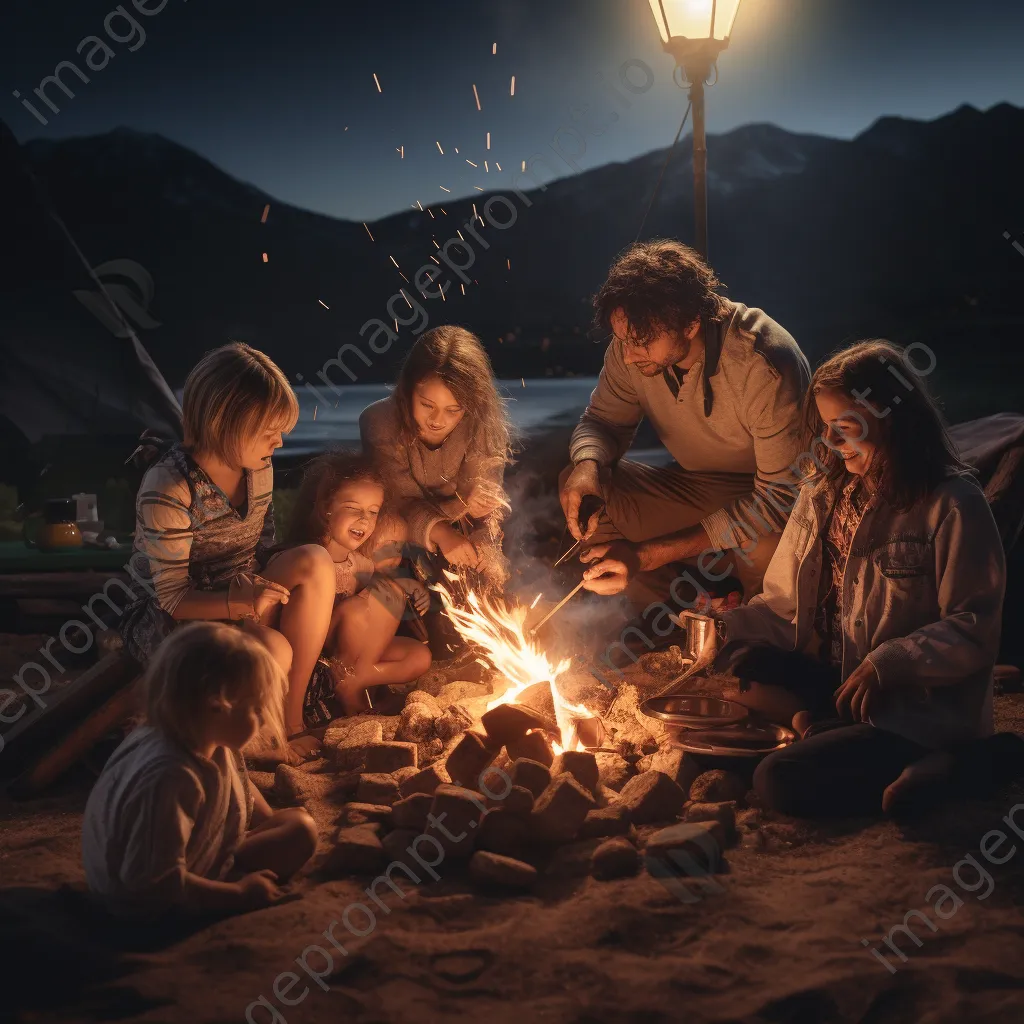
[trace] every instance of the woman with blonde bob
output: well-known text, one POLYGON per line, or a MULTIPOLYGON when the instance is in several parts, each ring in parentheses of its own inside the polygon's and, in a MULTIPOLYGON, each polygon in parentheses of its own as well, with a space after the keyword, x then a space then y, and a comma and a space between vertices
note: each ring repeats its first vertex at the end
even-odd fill
POLYGON ((257 573, 274 541, 272 455, 298 419, 298 402, 285 376, 268 356, 238 341, 209 352, 188 375, 183 392, 184 443, 170 445, 144 475, 138 495, 132 570, 148 594, 125 609, 121 630, 127 651, 144 665, 161 643, 182 620, 222 620, 241 624, 263 642, 289 678, 286 719, 292 759, 307 756, 316 746, 304 733, 301 701, 330 624, 334 590, 334 567, 327 553, 320 545, 297 546, 275 560, 272 573, 257 573))
POLYGON ((108 761, 88 798, 83 825, 83 860, 88 886, 107 908, 119 915, 152 916, 168 912, 237 912, 264 906, 281 897, 278 885, 303 866, 316 849, 317 831, 312 817, 301 807, 273 812, 248 777, 240 752, 261 725, 283 741, 282 700, 287 683, 279 664, 253 636, 223 623, 191 623, 166 640, 149 664, 144 680, 146 722, 126 738, 108 761))

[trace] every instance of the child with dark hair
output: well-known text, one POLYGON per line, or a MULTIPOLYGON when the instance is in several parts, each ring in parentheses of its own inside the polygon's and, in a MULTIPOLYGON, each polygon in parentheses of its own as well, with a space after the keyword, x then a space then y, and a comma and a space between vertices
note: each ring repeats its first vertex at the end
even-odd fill
POLYGON ((321 662, 304 694, 289 695, 289 716, 300 715, 309 728, 324 723, 337 709, 350 715, 364 706, 368 686, 408 683, 430 668, 430 650, 416 640, 395 635, 410 598, 418 615, 426 612, 430 598, 422 583, 397 572, 406 533, 404 521, 385 510, 385 486, 380 472, 369 457, 339 449, 317 456, 308 466, 299 489, 285 550, 271 557, 267 571, 273 571, 275 559, 286 556, 290 546, 318 545, 328 552, 335 570, 335 600, 321 662))
POLYGON ((509 506, 503 487, 504 468, 511 458, 511 428, 505 406, 497 390, 490 362, 479 338, 461 327, 446 325, 426 331, 412 347, 402 367, 394 394, 367 407, 359 418, 363 448, 379 466, 398 510, 408 524, 410 544, 423 551, 440 554, 452 565, 476 568, 500 585, 509 575, 501 550, 501 522, 509 506))
POLYGON ((901 350, 886 341, 866 341, 837 353, 814 372, 803 419, 819 472, 802 489, 764 580, 764 590, 745 606, 720 615, 719 639, 744 644, 731 669, 742 679, 757 682, 765 709, 785 703, 802 740, 765 758, 754 774, 755 787, 768 806, 799 816, 878 813, 910 799, 915 775, 936 764, 934 751, 946 751, 980 782, 1019 770, 1021 741, 1009 734, 992 738, 993 667, 998 652, 1006 569, 1001 540, 985 496, 962 463, 923 380, 901 350))

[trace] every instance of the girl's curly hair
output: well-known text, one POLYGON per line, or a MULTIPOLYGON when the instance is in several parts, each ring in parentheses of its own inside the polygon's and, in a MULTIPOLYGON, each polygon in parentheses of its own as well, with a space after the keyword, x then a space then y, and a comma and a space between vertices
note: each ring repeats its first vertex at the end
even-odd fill
POLYGON ((287 540, 289 544, 321 544, 328 535, 328 515, 332 499, 342 485, 355 481, 369 481, 385 487, 385 481, 371 459, 362 453, 340 448, 331 450, 314 458, 306 467, 295 502, 294 511, 289 524, 287 540))

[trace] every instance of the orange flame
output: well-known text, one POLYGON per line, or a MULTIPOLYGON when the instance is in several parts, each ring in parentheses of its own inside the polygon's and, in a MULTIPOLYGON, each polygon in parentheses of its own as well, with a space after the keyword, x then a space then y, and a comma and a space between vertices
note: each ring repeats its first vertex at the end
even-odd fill
MULTIPOLYGON (((435 586, 450 619, 464 640, 480 649, 482 656, 481 661, 502 674, 510 683, 507 690, 488 704, 488 710, 503 704, 515 702, 520 694, 530 686, 545 681, 549 683, 561 742, 553 745, 556 752, 585 749, 578 736, 576 724, 578 720, 594 717, 584 705, 570 703, 563 698, 556 684, 557 678, 569 668, 571 661, 565 658, 555 666, 525 633, 524 622, 529 609, 517 604, 512 607, 469 590, 467 594, 468 607, 458 607, 445 586, 435 586)), ((457 575, 444 571, 450 580, 458 581, 457 575)))

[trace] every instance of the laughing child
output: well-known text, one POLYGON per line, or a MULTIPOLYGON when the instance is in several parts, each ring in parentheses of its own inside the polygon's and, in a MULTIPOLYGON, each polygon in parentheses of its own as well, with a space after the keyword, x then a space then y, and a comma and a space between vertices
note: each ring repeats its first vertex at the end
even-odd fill
MULTIPOLYGON (((335 601, 324 651, 331 673, 316 673, 297 708, 289 695, 289 714, 301 713, 309 725, 319 724, 328 715, 335 697, 346 715, 365 707, 365 691, 370 686, 408 683, 430 668, 430 649, 416 640, 395 635, 409 598, 418 614, 425 612, 430 598, 420 581, 400 576, 397 569, 406 532, 404 523, 396 516, 383 511, 385 492, 383 477, 367 457, 344 451, 332 451, 317 457, 308 467, 299 490, 289 540, 296 546, 318 545, 330 555, 335 577, 335 601)), ((278 556, 274 556, 267 570, 272 571, 278 556)))

